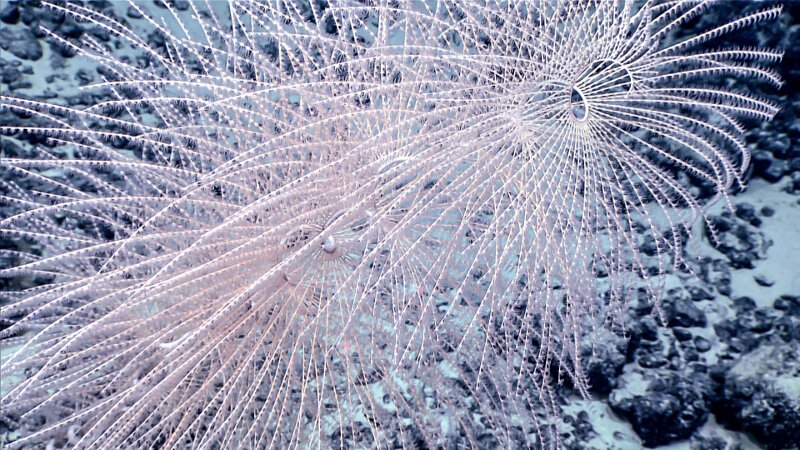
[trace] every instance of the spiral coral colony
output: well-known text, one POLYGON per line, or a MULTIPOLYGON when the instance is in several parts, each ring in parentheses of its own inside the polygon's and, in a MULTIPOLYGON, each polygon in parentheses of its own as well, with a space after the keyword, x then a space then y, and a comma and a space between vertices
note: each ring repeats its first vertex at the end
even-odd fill
POLYGON ((746 79, 780 87, 781 80, 768 66, 781 60, 779 49, 719 47, 714 43, 734 31, 779 17, 781 6, 753 10, 694 36, 680 37, 680 28, 714 6, 712 0, 661 1, 353 2, 235 1, 160 2, 149 10, 140 2, 42 2, 66 25, 42 29, 54 46, 95 69, 100 77, 81 89, 87 101, 75 105, 0 93, 0 109, 33 118, 35 125, 0 124, 4 139, 39 136, 22 154, 1 159, 3 200, 0 234, 16 242, 0 275, 11 287, 1 297, 2 411, 15 430, 7 448, 414 448, 561 447, 558 389, 563 383, 585 397, 590 389, 584 361, 598 332, 624 333, 623 309, 640 288, 659 318, 664 274, 682 267, 686 235, 697 220, 707 220, 705 207, 740 187, 751 155, 742 138, 744 119, 768 120, 779 111, 771 101, 711 80, 746 79), (703 182, 714 195, 701 199, 679 177, 703 182), (645 258, 639 246, 649 238, 656 259, 645 258))

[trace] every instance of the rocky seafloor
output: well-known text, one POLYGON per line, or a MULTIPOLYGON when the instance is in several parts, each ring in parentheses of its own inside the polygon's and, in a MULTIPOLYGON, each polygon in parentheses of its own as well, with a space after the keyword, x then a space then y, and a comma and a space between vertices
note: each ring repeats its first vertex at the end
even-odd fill
MULTIPOLYGON (((626 335, 609 337, 587 361, 593 397, 585 400, 567 386, 560 387, 562 446, 572 449, 613 449, 650 448, 707 450, 718 449, 800 449, 800 95, 800 44, 800 2, 789 2, 777 24, 758 27, 746 43, 782 48, 787 52, 778 70, 786 83, 779 92, 770 92, 758 84, 747 87, 762 92, 783 108, 771 122, 750 125, 745 138, 753 157, 747 176, 747 188, 731 197, 733 211, 720 201, 709 213, 720 238, 713 244, 703 224, 698 225, 687 258, 691 271, 669 274, 663 301, 664 325, 655 318, 643 292, 640 301, 630 301, 626 335)), ((105 29, 75 22, 40 6, 37 0, 1 1, 0 6, 0 95, 24 96, 72 106, 94 104, 98 99, 75 89, 99 79, 98 71, 72 63, 75 52, 49 42, 43 29, 49 29, 68 39, 77 40, 87 33, 104 43, 112 39, 105 29)), ((737 14, 742 2, 721 2, 683 30, 689 35, 737 14)), ((24 154, 28 145, 47 145, 41 134, 19 133, 0 137, 0 156, 9 157, 24 154)), ((0 124, 12 126, 36 126, 36 118, 0 109, 0 124)), ((88 1, 92 7, 116 11, 121 20, 136 22, 139 14, 104 1, 88 1)), ((644 245, 643 252, 652 256, 655 250, 644 245)), ((0 432, 9 432, 9 424, 0 424, 0 432)), ((158 34, 149 37, 157 46, 158 34)))

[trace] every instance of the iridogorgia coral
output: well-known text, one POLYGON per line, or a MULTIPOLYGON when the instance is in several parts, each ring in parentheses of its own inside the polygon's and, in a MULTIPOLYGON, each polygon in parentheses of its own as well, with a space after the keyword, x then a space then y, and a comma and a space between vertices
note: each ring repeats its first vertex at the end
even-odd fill
POLYGON ((780 86, 780 78, 762 65, 781 59, 777 50, 714 45, 721 36, 780 14, 779 6, 756 11, 690 38, 675 38, 676 30, 714 6, 708 0, 647 1, 369 2, 244 1, 191 3, 188 10, 153 16, 136 1, 129 6, 144 16, 130 26, 110 13, 74 3, 45 6, 111 34, 121 49, 86 34, 79 45, 54 33, 49 37, 97 64, 104 80, 87 88, 100 100, 82 108, 3 95, 0 108, 37 119, 37 127, 0 126, 6 140, 27 132, 46 136, 47 143, 3 158, 1 234, 16 244, 2 251, 9 263, 0 274, 19 290, 2 292, 2 415, 19 430, 11 448, 43 445, 102 448, 337 448, 532 446, 559 446, 555 383, 567 382, 588 396, 582 361, 592 334, 621 328, 625 302, 634 288, 644 286, 658 305, 661 275, 680 265, 685 235, 707 205, 677 175, 708 184, 718 199, 740 184, 750 156, 742 141, 742 117, 768 120, 778 109, 768 101, 708 80, 753 79, 780 86), (648 260, 638 249, 645 239, 655 244, 656 258, 648 260))

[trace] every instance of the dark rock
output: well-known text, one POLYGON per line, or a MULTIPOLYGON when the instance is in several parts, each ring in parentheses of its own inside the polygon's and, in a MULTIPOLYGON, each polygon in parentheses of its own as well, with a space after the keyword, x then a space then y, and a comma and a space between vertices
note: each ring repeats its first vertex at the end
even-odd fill
POLYGON ((774 285, 774 281, 770 280, 766 276, 762 275, 756 275, 755 274, 754 279, 759 286, 769 287, 774 285))
POLYGON ((797 381, 800 376, 800 354, 797 347, 789 344, 762 345, 752 353, 742 356, 736 364, 725 374, 724 381, 718 397, 713 400, 713 411, 719 422, 736 430, 741 430, 749 433, 767 449, 784 449, 797 448, 799 442, 797 430, 800 430, 800 389, 797 389, 797 381))
POLYGON ((736 336, 737 332, 736 323, 732 320, 726 320, 719 323, 714 324, 713 327, 717 336, 723 341, 727 342, 732 338, 736 336))
POLYGON ((108 0, 89 0, 89 2, 88 2, 93 8, 98 10, 102 10, 110 8, 111 4, 108 0))
POLYGON ((670 327, 704 327, 707 322, 705 315, 701 310, 694 305, 690 299, 684 298, 677 298, 672 304, 667 313, 668 321, 667 325, 670 327))
POLYGON ((38 7, 41 5, 20 5, 20 17, 23 23, 29 27, 36 21, 38 21, 38 14, 34 6, 38 7))
POLYGON ((655 238, 651 235, 646 235, 640 247, 640 251, 644 254, 650 256, 655 256, 658 251, 657 244, 655 238))
POLYGON ((750 312, 755 310, 757 305, 755 301, 750 297, 746 296, 742 296, 737 298, 733 300, 733 305, 736 310, 739 314, 750 312))
POLYGON ((767 206, 763 206, 760 211, 763 216, 767 217, 771 217, 774 215, 775 211, 772 207, 767 206))
POLYGON ((772 154, 764 150, 756 150, 752 152, 751 159, 751 166, 753 170, 754 175, 763 178, 765 173, 770 167, 775 159, 772 154))
POLYGON ((762 309, 755 309, 755 303, 750 297, 741 297, 734 300, 734 307, 736 311, 736 316, 714 324, 714 330, 721 341, 727 343, 730 350, 739 353, 746 353, 758 347, 768 336, 779 313, 772 310, 762 309))
POLYGON ((783 341, 788 343, 795 342, 800 342, 800 317, 792 316, 784 316, 777 320, 774 325, 774 329, 779 338, 783 341))
POLYGON ((179 11, 185 11, 189 9, 190 5, 188 1, 189 0, 172 0, 172 2, 171 2, 175 8, 179 11))
POLYGON ((800 157, 795 157, 789 160, 789 166, 788 170, 791 172, 795 172, 800 171, 800 157))
POLYGON ((111 36, 109 30, 97 26, 90 28, 89 32, 92 36, 103 42, 108 42, 111 40, 111 36))
POLYGON ((699 352, 694 348, 689 347, 685 349, 681 359, 679 356, 679 361, 672 366, 678 369, 681 365, 681 362, 685 363, 688 362, 694 362, 699 361, 699 352))
POLYGON ((611 390, 617 387, 617 380, 626 361, 625 349, 619 347, 624 347, 625 343, 623 340, 619 345, 610 345, 606 344, 597 346, 595 350, 586 361, 586 371, 590 387, 590 391, 596 394, 604 396, 611 392, 611 390))
POLYGON ((785 159, 789 156, 791 145, 789 137, 786 133, 779 133, 779 134, 770 136, 770 138, 765 140, 767 150, 771 152, 776 158, 785 159))
POLYGON ((686 286, 687 293, 688 291, 691 296, 692 300, 696 302, 706 300, 711 300, 714 298, 705 288, 696 286, 686 286))
POLYGON ((635 353, 635 357, 640 367, 647 369, 653 369, 666 366, 670 362, 660 354, 655 354, 645 351, 642 349, 638 349, 635 353))
POLYGON ((144 17, 140 12, 131 6, 129 6, 126 12, 127 17, 133 19, 140 19, 144 17))
POLYGON ((23 122, 17 114, 9 110, 0 110, 0 123, 10 127, 22 126, 23 122))
POLYGON ((28 81, 24 80, 18 80, 8 85, 10 91, 21 89, 28 89, 32 87, 32 83, 28 81))
POLYGON ((76 40, 67 38, 66 41, 74 45, 69 45, 63 42, 56 42, 54 41, 50 43, 50 47, 53 52, 53 55, 57 55, 63 58, 71 58, 77 55, 78 52, 76 48, 80 43, 76 40))
POLYGON ((10 158, 21 157, 25 155, 25 153, 19 145, 12 141, 8 139, 0 139, 0 155, 10 158))
POLYGON ((735 206, 735 215, 741 219, 746 221, 750 223, 755 226, 760 226, 761 220, 757 217, 755 208, 751 203, 743 202, 735 206))
POLYGON ((0 32, 0 48, 9 52, 21 59, 36 61, 42 57, 42 48, 34 34, 27 28, 20 29, 15 31, 5 26, 0 32))
MULTIPOLYGON (((725 212, 720 216, 713 216, 709 219, 713 228, 706 226, 706 233, 715 248, 727 256, 733 268, 754 268, 754 261, 766 258, 766 252, 773 242, 766 238, 763 232, 755 229, 742 219, 734 219, 730 213, 725 212)), ((742 215, 749 216, 748 211, 742 215)), ((756 218, 753 211, 752 217, 756 218)), ((760 224, 760 219, 756 222, 760 224)))
POLYGON ((795 172, 791 174, 791 182, 787 189, 789 193, 796 193, 800 192, 800 172, 795 172))
POLYGON ((68 38, 79 39, 83 34, 83 30, 72 18, 67 18, 57 27, 56 31, 63 37, 68 38))
POLYGON ((84 91, 78 94, 70 96, 65 97, 65 98, 70 106, 76 106, 80 105, 89 106, 94 104, 94 98, 92 94, 84 91))
POLYGON ((672 329, 673 333, 678 341, 680 342, 684 342, 690 340, 692 337, 692 333, 689 331, 685 329, 676 327, 672 329))
POLYGON ((46 100, 58 97, 58 94, 49 87, 47 87, 43 93, 36 97, 43 100, 46 100))
POLYGON ((720 437, 716 436, 707 437, 703 436, 693 436, 690 442, 690 450, 729 450, 728 444, 726 440, 720 437))
POLYGON ((15 82, 19 79, 21 75, 19 70, 14 67, 8 66, 3 69, 2 74, 2 82, 8 84, 15 82))
POLYGON ((9 24, 15 24, 19 22, 20 18, 20 12, 18 6, 14 4, 8 4, 0 10, 0 21, 9 24))
POLYGON ((643 340, 650 341, 654 341, 658 339, 658 325, 652 316, 644 316, 639 322, 636 330, 633 331, 643 340))
POLYGON ((167 0, 166 2, 162 0, 154 0, 154 3, 157 7, 166 9, 166 4, 168 4, 175 9, 179 11, 183 11, 187 10, 190 6, 188 0, 167 0))
POLYGON ((641 317, 647 316, 653 313, 653 304, 648 297, 647 291, 643 289, 638 289, 634 297, 631 302, 631 308, 635 314, 641 317))
POLYGON ((707 376, 693 374, 690 381, 673 374, 652 381, 645 394, 619 399, 615 392, 609 398, 610 405, 614 411, 627 419, 646 446, 656 446, 665 445, 675 441, 689 438, 705 421, 708 415, 708 409, 705 399, 709 392, 707 376))
POLYGON ((718 293, 722 295, 729 296, 732 290, 731 285, 731 267, 726 261, 719 259, 715 259, 709 264, 704 265, 702 268, 702 279, 716 288, 718 293))
POLYGON ((569 415, 564 418, 564 422, 572 427, 574 436, 579 441, 585 442, 597 435, 593 428, 589 419, 589 414, 585 411, 581 411, 574 417, 569 415))
POLYGON ((711 216, 710 221, 714 228, 717 233, 724 233, 728 232, 734 228, 735 222, 724 214, 721 216, 711 216))
POLYGON ((747 353, 753 350, 759 346, 759 340, 751 333, 740 333, 735 337, 731 338, 728 343, 729 349, 736 353, 742 354, 747 353))
POLYGON ((710 350, 711 346, 708 340, 704 338, 701 336, 697 336, 694 338, 694 342, 696 350, 701 353, 704 353, 710 350))
POLYGON ((160 31, 156 30, 147 35, 147 42, 152 48, 157 49, 162 49, 162 50, 166 48, 166 39, 164 35, 160 31))
POLYGON ((800 316, 800 296, 783 295, 776 299, 773 305, 775 309, 783 311, 790 315, 795 315, 800 316))
POLYGON ((764 333, 770 330, 773 322, 778 318, 769 311, 761 309, 749 314, 744 314, 738 317, 737 322, 740 328, 757 333, 764 333))
POLYGON ((84 69, 79 69, 75 74, 75 79, 80 86, 84 86, 94 81, 95 77, 92 73, 84 69))
POLYGON ((778 159, 772 161, 768 168, 765 169, 761 175, 765 180, 771 183, 774 183, 780 180, 783 176, 789 172, 789 165, 787 161, 783 160, 776 160, 778 159))
MULTIPOLYGON (((665 347, 665 342, 660 339, 648 340, 643 340, 639 339, 638 345, 637 349, 644 351, 653 353, 658 354, 663 354, 665 347)), ((666 342, 671 343, 669 340, 666 342)))
POLYGON ((39 21, 37 18, 29 27, 31 33, 38 39, 44 39, 47 35, 45 28, 41 26, 39 21))
MULTIPOLYGON (((50 57, 50 65, 51 69, 55 72, 63 72, 59 69, 65 69, 67 66, 67 62, 65 57, 59 53, 62 51, 60 49, 56 52, 51 52, 50 57)), ((64 73, 57 74, 53 74, 63 80, 68 80, 68 76, 64 73)))

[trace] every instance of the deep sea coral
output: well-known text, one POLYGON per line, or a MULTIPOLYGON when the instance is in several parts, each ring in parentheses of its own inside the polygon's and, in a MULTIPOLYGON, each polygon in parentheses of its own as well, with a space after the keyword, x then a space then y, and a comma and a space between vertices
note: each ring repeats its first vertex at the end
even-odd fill
POLYGON ((106 12, 78 3, 47 3, 48 8, 111 35, 118 47, 87 33, 79 44, 53 31, 50 37, 99 67, 103 80, 87 87, 95 101, 83 107, 2 95, 0 108, 37 118, 38 127, 0 125, 4 138, 36 133, 47 141, 1 161, 4 211, 0 231, 16 245, 3 251, 13 260, 0 274, 21 289, 2 292, 3 416, 20 428, 11 448, 42 445, 101 448, 307 448, 522 445, 559 446, 554 384, 566 381, 587 396, 582 363, 587 336, 622 326, 622 309, 633 287, 644 285, 657 306, 660 275, 680 265, 685 235, 706 206, 739 185, 750 156, 741 139, 742 117, 768 121, 778 110, 770 101, 707 80, 739 77, 780 86, 779 76, 761 65, 779 60, 782 53, 772 49, 715 47, 715 38, 778 15, 780 6, 753 12, 696 36, 674 40, 675 29, 713 6, 711 1, 572 1, 442 2, 197 2, 158 18, 131 1, 147 34, 106 12), (717 196, 701 200, 677 175, 706 183, 717 196), (655 249, 656 265, 648 264, 638 248, 648 238, 655 249))

